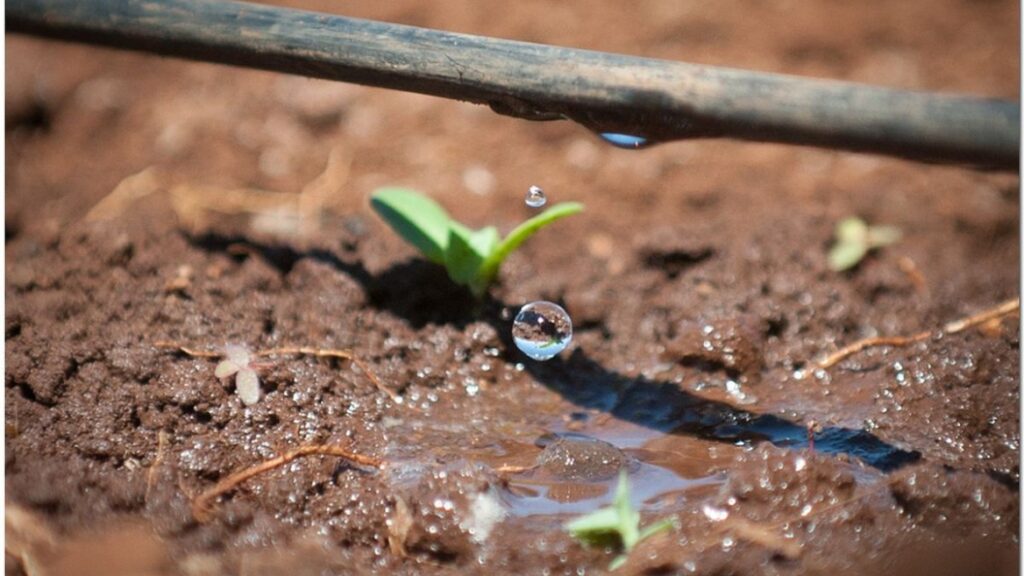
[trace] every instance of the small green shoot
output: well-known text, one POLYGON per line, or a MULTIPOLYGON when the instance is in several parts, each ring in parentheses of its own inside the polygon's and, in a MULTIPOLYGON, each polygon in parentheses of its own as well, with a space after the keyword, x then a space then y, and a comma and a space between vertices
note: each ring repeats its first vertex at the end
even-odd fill
POLYGON ((871 250, 892 244, 899 240, 901 236, 899 229, 891 226, 870 226, 861 219, 854 217, 842 219, 837 225, 835 231, 835 242, 828 255, 828 264, 830 269, 837 272, 847 270, 856 266, 871 250))
POLYGON ((624 469, 620 474, 616 495, 612 505, 567 523, 565 527, 573 537, 588 546, 602 546, 618 544, 623 552, 613 560, 609 567, 610 570, 615 570, 624 564, 631 550, 641 541, 655 534, 672 529, 676 526, 674 518, 666 518, 658 521, 641 530, 639 526, 640 514, 631 507, 628 479, 624 469))
POLYGON ((453 281, 469 288, 475 297, 481 297, 496 278, 502 262, 528 238, 541 229, 559 219, 582 211, 582 204, 574 202, 561 203, 520 224, 502 240, 497 229, 491 225, 479 230, 473 230, 450 218, 446 211, 430 198, 412 190, 401 188, 383 188, 372 193, 371 206, 401 237, 421 251, 428 260, 444 266, 453 281))
POLYGON ((544 349, 553 346, 561 344, 562 340, 556 337, 552 337, 552 338, 543 344, 539 346, 540 349, 544 349))

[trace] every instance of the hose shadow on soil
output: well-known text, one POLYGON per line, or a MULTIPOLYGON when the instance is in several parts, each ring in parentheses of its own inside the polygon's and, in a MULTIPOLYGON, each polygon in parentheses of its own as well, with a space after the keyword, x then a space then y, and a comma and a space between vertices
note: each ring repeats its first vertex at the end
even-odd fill
MULTIPOLYGON (((544 363, 527 363, 525 369, 536 380, 581 407, 597 409, 624 420, 666 433, 692 435, 703 439, 730 443, 767 441, 779 447, 804 448, 809 446, 806 426, 775 414, 750 412, 723 402, 701 398, 682 389, 675 383, 640 377, 629 377, 608 369, 577 348, 567 359, 556 358, 544 363)), ((885 473, 918 460, 921 455, 915 451, 906 451, 887 443, 865 430, 828 426, 814 433, 814 449, 827 454, 850 454, 885 473)))
MULTIPOLYGON (((722 402, 701 398, 682 389, 675 383, 625 375, 608 368, 588 356, 584 350, 576 349, 568 358, 558 357, 546 362, 524 362, 524 369, 537 381, 581 408, 598 410, 630 422, 664 433, 692 435, 703 439, 729 443, 766 441, 781 447, 801 448, 809 446, 805 425, 774 414, 750 412, 722 402)), ((494 327, 506 351, 505 361, 517 362, 517 354, 507 317, 508 305, 490 297, 484 303, 476 302, 467 291, 449 281, 443 268, 417 258, 396 264, 376 275, 370 273, 361 262, 347 262, 331 251, 320 249, 300 252, 286 246, 260 244, 244 238, 207 234, 202 236, 185 236, 191 244, 205 251, 231 253, 231 247, 241 245, 263 258, 286 275, 300 259, 309 258, 326 264, 347 275, 360 284, 366 292, 371 306, 401 318, 417 329, 433 324, 446 324, 461 328, 474 321, 484 321, 494 327)), ((826 427, 815 433, 814 444, 816 451, 831 454, 849 454, 882 471, 890 471, 920 459, 920 452, 903 450, 864 430, 836 427, 826 427)))

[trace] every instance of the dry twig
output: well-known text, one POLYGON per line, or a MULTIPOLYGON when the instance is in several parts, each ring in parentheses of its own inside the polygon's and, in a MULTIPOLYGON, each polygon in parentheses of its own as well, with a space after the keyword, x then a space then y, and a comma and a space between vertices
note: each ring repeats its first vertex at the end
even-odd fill
POLYGON ((203 351, 196 349, 187 347, 173 342, 163 341, 153 343, 156 348, 179 351, 191 357, 210 358, 221 358, 224 354, 220 352, 203 351))
MULTIPOLYGON (((350 351, 337 349, 324 349, 309 347, 282 347, 254 352, 252 355, 256 357, 262 357, 282 355, 304 355, 325 358, 336 358, 350 361, 362 370, 377 389, 387 395, 393 402, 400 403, 399 395, 383 384, 367 364, 350 351)), ((157 348, 175 350, 179 351, 191 357, 214 358, 220 358, 225 355, 220 352, 202 351, 184 346, 174 342, 159 341, 154 344, 157 348)))
POLYGON ((761 524, 736 516, 731 516, 725 521, 721 530, 733 533, 736 537, 760 546, 787 559, 796 559, 802 554, 802 543, 787 539, 778 533, 779 527, 772 524, 761 524))
POLYGON ((213 501, 218 497, 232 490, 253 477, 282 466, 302 457, 313 455, 319 455, 340 457, 360 465, 380 469, 384 464, 382 460, 353 452, 339 446, 329 445, 305 445, 230 475, 218 482, 212 487, 199 494, 192 502, 192 509, 193 515, 199 522, 205 522, 210 519, 213 509, 213 501))
POLYGON ((167 434, 164 430, 160 430, 158 434, 158 442, 157 451, 153 463, 151 464, 147 473, 147 480, 144 501, 148 503, 150 494, 155 481, 156 474, 162 461, 166 446, 167 438, 167 434))
POLYGON ((320 226, 319 221, 319 215, 326 211, 338 214, 344 214, 346 207, 342 205, 344 195, 340 193, 349 177, 353 160, 353 155, 347 147, 339 146, 334 148, 329 152, 323 172, 304 186, 299 194, 297 212, 300 224, 300 230, 318 230, 320 226), (329 202, 338 204, 332 207, 329 202))
POLYGON ((124 178, 111 192, 90 209, 84 217, 84 221, 92 221, 111 220, 121 215, 134 202, 159 190, 162 186, 161 179, 155 166, 149 166, 142 171, 124 178))
POLYGON ((367 365, 350 351, 335 349, 322 349, 307 347, 284 347, 255 352, 254 356, 261 357, 279 355, 306 355, 318 357, 330 357, 349 360, 362 370, 376 387, 394 401, 399 402, 397 394, 384 385, 367 365))
POLYGON ((827 369, 842 361, 850 356, 868 348, 883 346, 902 347, 926 340, 936 333, 954 334, 982 324, 1008 316, 1019 313, 1020 305, 1019 297, 1002 303, 995 307, 971 316, 948 323, 937 331, 924 331, 908 336, 874 337, 862 339, 838 350, 817 363, 818 368, 827 369))
POLYGON ((500 474, 517 474, 529 471, 538 467, 535 465, 525 465, 527 466, 520 465, 504 464, 493 470, 500 474))
POLYGON ((899 269, 906 275, 913 285, 916 291, 921 294, 928 294, 929 291, 925 277, 917 266, 913 259, 906 256, 902 256, 897 261, 899 269))
POLYGON ((296 213, 300 197, 293 192, 283 192, 252 188, 225 188, 209 185, 181 184, 170 188, 169 195, 172 207, 180 222, 192 230, 199 230, 212 220, 226 216, 252 216, 277 213, 292 214, 296 213))
POLYGON ((10 501, 5 501, 5 538, 4 542, 5 554, 16 562, 24 573, 30 576, 44 574, 44 568, 48 559, 52 556, 59 544, 57 535, 44 519, 28 509, 10 501))
POLYGON ((390 550, 395 557, 403 558, 407 555, 406 544, 410 530, 413 527, 414 521, 408 505, 402 497, 396 494, 394 512, 388 524, 388 541, 390 550))

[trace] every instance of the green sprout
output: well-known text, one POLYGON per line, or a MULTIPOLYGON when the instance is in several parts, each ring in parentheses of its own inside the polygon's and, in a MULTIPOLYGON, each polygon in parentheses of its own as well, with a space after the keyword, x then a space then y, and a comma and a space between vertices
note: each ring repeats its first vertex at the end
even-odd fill
POLYGON ((870 226, 861 219, 854 217, 842 219, 837 225, 835 231, 835 242, 828 255, 828 264, 830 269, 837 272, 847 270, 856 266, 871 250, 892 244, 900 239, 901 234, 899 229, 891 226, 870 226))
POLYGON ((556 337, 552 337, 552 338, 543 344, 539 346, 540 349, 544 349, 553 346, 561 344, 562 340, 556 337))
POLYGON ((371 206, 401 237, 421 251, 427 259, 445 267, 452 281, 469 288, 475 297, 481 297, 495 280, 502 262, 529 237, 552 222, 583 210, 583 205, 575 202, 561 203, 520 224, 502 240, 497 229, 491 225, 479 230, 473 230, 452 219, 442 207, 429 198, 413 190, 389 187, 376 190, 372 195, 371 206))
POLYGON ((609 570, 615 570, 624 564, 631 550, 641 541, 653 535, 676 527, 676 521, 671 518, 662 519, 641 530, 639 526, 640 518, 639 512, 633 509, 630 503, 630 494, 626 471, 621 470, 615 498, 612 505, 567 523, 565 527, 573 537, 588 546, 603 546, 611 544, 618 544, 623 552, 609 564, 609 570))

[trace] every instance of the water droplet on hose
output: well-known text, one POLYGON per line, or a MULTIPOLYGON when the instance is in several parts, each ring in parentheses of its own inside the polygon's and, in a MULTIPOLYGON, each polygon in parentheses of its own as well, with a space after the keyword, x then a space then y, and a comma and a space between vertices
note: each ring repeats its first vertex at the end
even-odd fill
POLYGON ((539 186, 533 185, 528 189, 525 200, 526 205, 532 208, 538 208, 542 206, 546 203, 546 196, 543 190, 539 186))
POLYGON ((648 139, 639 136, 617 133, 601 133, 600 136, 602 139, 616 147, 626 149, 637 149, 645 147, 648 143, 648 139))
POLYGON ((572 340, 572 322, 567 312, 559 305, 546 301, 537 301, 524 306, 514 319, 512 333, 515 344, 521 351, 532 359, 542 361, 549 360, 567 347, 572 340))

